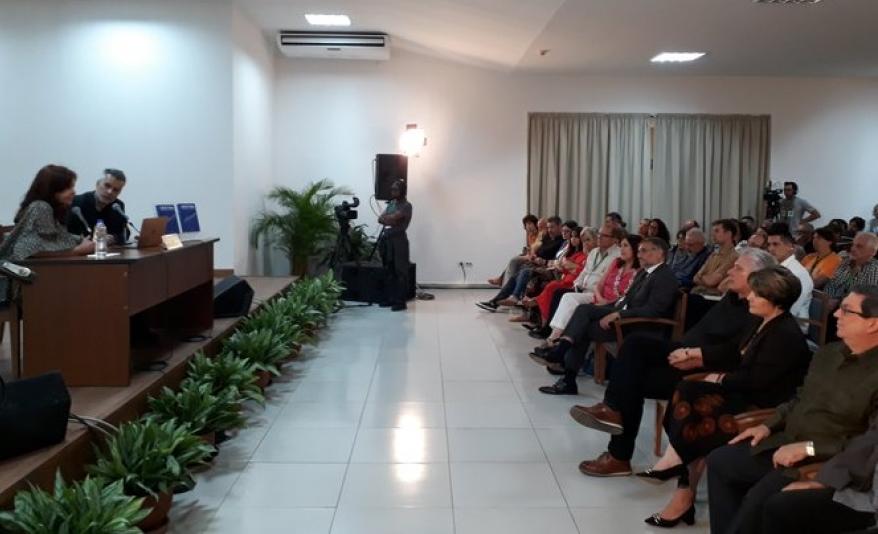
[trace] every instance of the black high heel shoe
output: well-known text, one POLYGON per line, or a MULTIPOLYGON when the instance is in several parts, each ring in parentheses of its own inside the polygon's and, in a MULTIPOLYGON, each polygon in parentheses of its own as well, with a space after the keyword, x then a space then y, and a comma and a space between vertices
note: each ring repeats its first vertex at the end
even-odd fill
POLYGON ((674 519, 665 519, 661 517, 660 513, 655 514, 644 520, 644 522, 650 525, 665 528, 673 528, 682 521, 691 527, 695 522, 695 508, 693 503, 681 516, 674 519))
POLYGON ((661 484, 673 478, 681 477, 688 474, 688 467, 683 464, 679 464, 672 467, 662 470, 647 469, 647 471, 636 473, 637 477, 644 481, 655 484, 661 484))

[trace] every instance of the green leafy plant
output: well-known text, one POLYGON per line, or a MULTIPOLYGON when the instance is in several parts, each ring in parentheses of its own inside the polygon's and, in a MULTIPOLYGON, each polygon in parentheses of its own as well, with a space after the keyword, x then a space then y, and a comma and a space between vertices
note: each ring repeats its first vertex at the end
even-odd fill
POLYGON ((179 486, 193 487, 194 483, 188 468, 204 462, 215 450, 205 443, 192 432, 189 426, 175 421, 161 422, 149 419, 122 424, 106 441, 102 447, 96 447, 96 463, 88 468, 90 474, 113 481, 121 481, 126 494, 141 497, 156 497, 179 486))
POLYGON ((258 330, 270 330, 284 345, 291 345, 302 341, 307 337, 301 325, 300 318, 291 312, 288 304, 284 298, 278 298, 266 304, 257 312, 246 320, 240 330, 247 332, 258 330))
POLYGON ((351 227, 349 234, 350 240, 350 260, 355 261, 359 261, 366 260, 375 246, 375 240, 369 235, 365 224, 359 224, 351 227))
POLYGON ((237 357, 231 352, 224 351, 212 358, 208 357, 202 352, 198 352, 190 361, 188 368, 188 379, 198 384, 207 384, 212 394, 219 395, 226 391, 232 391, 236 400, 252 400, 260 404, 264 404, 265 400, 261 390, 256 383, 257 379, 254 374, 255 368, 254 364, 248 360, 237 357))
POLYGON ((211 384, 198 382, 192 379, 186 379, 181 384, 180 389, 176 392, 166 387, 155 397, 151 397, 148 401, 150 411, 145 418, 165 423, 173 420, 188 426, 194 434, 200 435, 231 430, 242 427, 246 422, 240 410, 240 404, 237 392, 227 389, 214 394, 211 384))
POLYGON ((280 376, 279 364, 287 358, 290 352, 290 346, 268 329, 260 329, 248 331, 238 331, 227 339, 224 345, 224 350, 234 354, 240 358, 245 358, 253 364, 257 370, 265 371, 275 376, 280 376))
POLYGON ((256 246, 260 237, 264 238, 266 243, 282 251, 290 261, 292 273, 299 276, 306 274, 308 257, 327 254, 339 229, 334 212, 335 196, 352 194, 348 189, 337 187, 329 180, 322 180, 308 184, 301 192, 285 187, 276 187, 268 194, 268 198, 279 206, 280 212, 265 210, 256 219, 251 230, 251 245, 256 246))
POLYGON ((8 532, 30 534, 140 534, 141 530, 135 527, 150 511, 142 509, 143 499, 125 494, 123 481, 108 482, 99 478, 86 477, 83 481, 66 484, 60 474, 56 473, 53 495, 34 487, 17 493, 14 500, 14 510, 10 512, 0 512, 0 527, 8 532))

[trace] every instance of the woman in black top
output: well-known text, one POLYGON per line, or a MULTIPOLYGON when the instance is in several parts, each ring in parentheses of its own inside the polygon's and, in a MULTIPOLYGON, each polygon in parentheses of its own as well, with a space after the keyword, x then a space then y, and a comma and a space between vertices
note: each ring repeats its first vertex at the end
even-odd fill
POLYGON ((776 266, 751 273, 747 280, 751 290, 748 300, 750 313, 762 319, 739 345, 727 345, 723 350, 739 354, 740 362, 736 369, 720 369, 679 383, 669 405, 663 422, 671 445, 653 469, 637 474, 647 481, 663 481, 677 476, 679 481, 677 493, 664 512, 647 518, 646 522, 656 526, 674 526, 681 520, 691 524, 694 519, 694 489, 697 483, 689 484, 690 464, 702 459, 712 450, 725 444, 739 433, 734 415, 753 409, 774 407, 792 397, 807 372, 811 354, 798 322, 788 311, 801 293, 801 283, 787 268, 776 266))

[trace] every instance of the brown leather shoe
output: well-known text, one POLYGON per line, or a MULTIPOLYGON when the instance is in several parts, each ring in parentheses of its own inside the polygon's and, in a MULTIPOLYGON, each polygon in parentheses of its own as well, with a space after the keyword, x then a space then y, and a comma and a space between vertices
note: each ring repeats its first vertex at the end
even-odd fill
POLYGON ((622 417, 620 413, 610 408, 605 403, 599 403, 590 407, 578 405, 574 406, 570 409, 570 416, 580 424, 587 427, 614 435, 619 435, 623 433, 622 417))
POLYGON ((630 476, 632 473, 630 462, 615 459, 609 452, 605 452, 595 459, 583 461, 579 465, 579 470, 584 474, 589 476, 600 477, 630 476))

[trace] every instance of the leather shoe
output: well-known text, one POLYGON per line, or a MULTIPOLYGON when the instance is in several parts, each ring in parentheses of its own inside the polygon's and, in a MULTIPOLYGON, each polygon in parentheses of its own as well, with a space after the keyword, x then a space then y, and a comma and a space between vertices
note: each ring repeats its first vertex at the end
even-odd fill
POLYGON ((661 470, 651 469, 641 472, 635 474, 640 479, 653 484, 661 484, 673 478, 677 478, 687 474, 688 467, 682 464, 678 464, 669 468, 661 470))
POLYGON ((528 332, 529 336, 535 339, 547 339, 551 333, 551 328, 545 327, 540 328, 536 328, 528 332))
POLYGON ((539 391, 545 394, 552 395, 578 395, 578 388, 576 384, 569 385, 564 378, 557 380, 557 382, 551 386, 544 386, 539 388, 539 391))
POLYGON ((622 417, 620 413, 610 408, 605 403, 599 403, 593 406, 587 407, 578 405, 571 408, 570 413, 571 417, 580 424, 587 427, 614 435, 619 435, 623 433, 622 417))
POLYGON ((616 459, 608 452, 604 452, 597 459, 584 461, 579 464, 579 470, 585 475, 597 477, 605 477, 628 476, 632 473, 630 462, 616 459))
POLYGON ((540 365, 545 366, 556 365, 560 365, 560 362, 555 361, 551 357, 547 356, 542 356, 533 352, 528 355, 534 362, 540 365))
POLYGON ((673 528, 681 521, 682 521, 691 526, 695 523, 695 509, 694 504, 680 516, 674 519, 666 519, 662 518, 660 512, 644 520, 644 522, 650 525, 665 528, 673 528))
POLYGON ((548 365, 547 364, 546 369, 549 374, 558 376, 565 374, 565 369, 561 364, 557 363, 552 363, 548 365))

